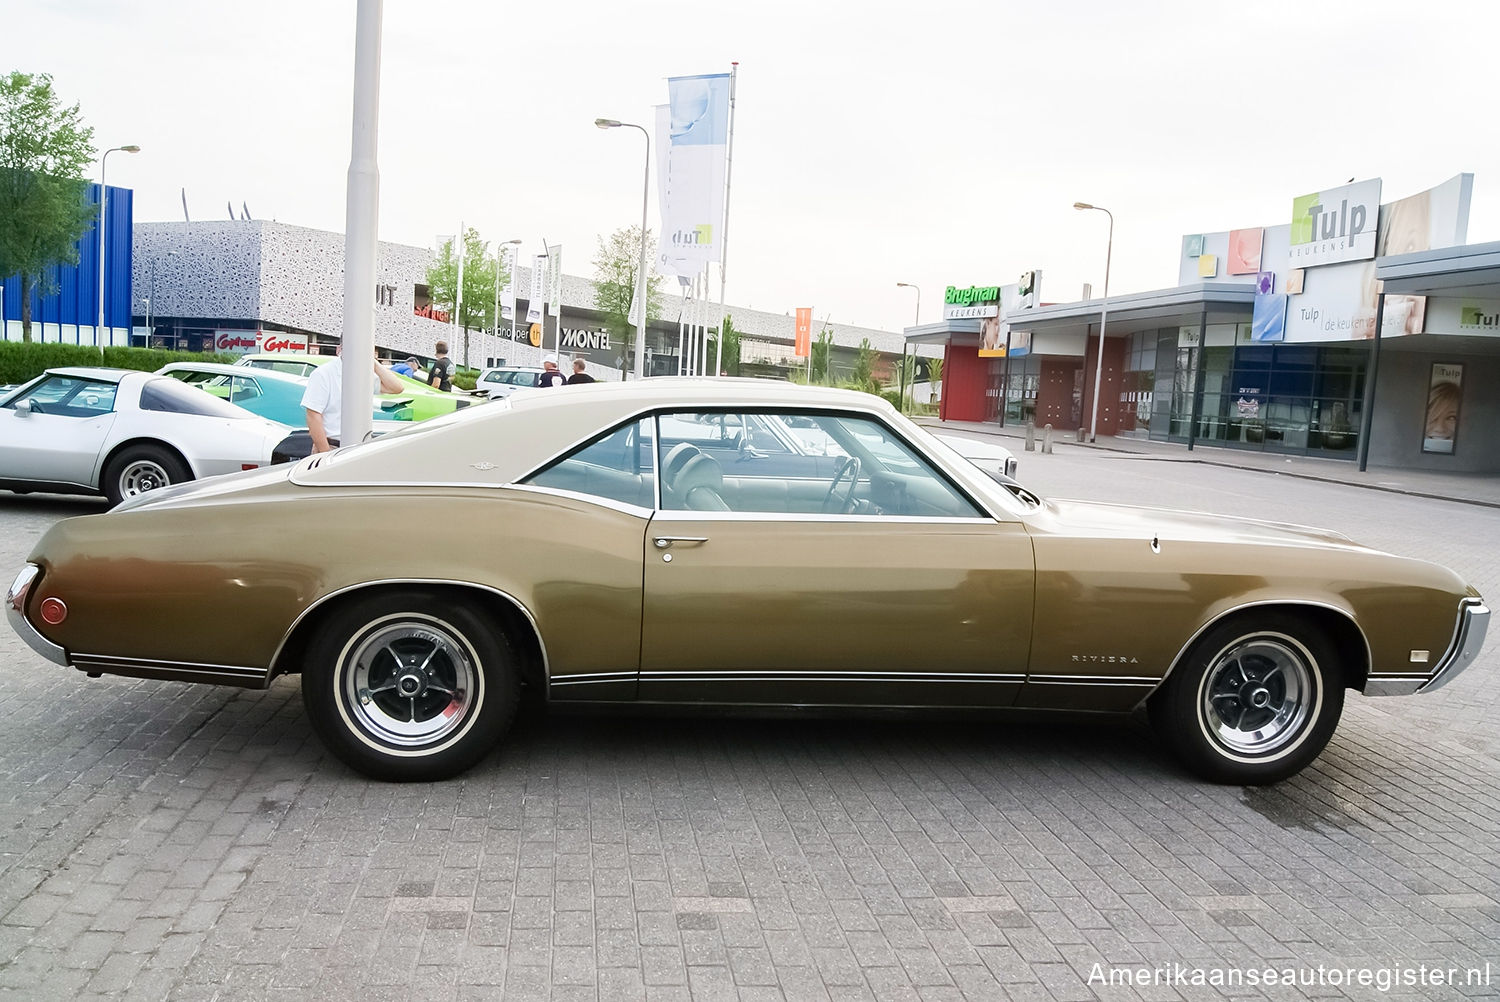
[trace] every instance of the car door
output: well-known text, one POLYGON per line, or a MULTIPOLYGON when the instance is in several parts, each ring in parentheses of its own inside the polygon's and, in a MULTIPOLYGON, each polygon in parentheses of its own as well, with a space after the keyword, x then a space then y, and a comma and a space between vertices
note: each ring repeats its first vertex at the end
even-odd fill
MULTIPOLYGON (((754 467, 732 474, 707 453, 684 459, 681 447, 662 465, 662 502, 645 535, 640 700, 746 704, 928 706, 1008 705, 1018 693, 1029 654, 1035 565, 1030 538, 1021 523, 991 518, 919 452, 874 418, 823 414, 807 416, 835 437, 855 465, 832 477, 760 475, 754 467), (873 435, 906 460, 898 472, 887 468, 860 440, 873 435)), ((702 420, 702 415, 676 413, 669 420, 702 420)))
POLYGON ((99 453, 116 418, 115 403, 118 386, 114 382, 53 373, 0 408, 0 480, 76 485, 93 488, 99 453))

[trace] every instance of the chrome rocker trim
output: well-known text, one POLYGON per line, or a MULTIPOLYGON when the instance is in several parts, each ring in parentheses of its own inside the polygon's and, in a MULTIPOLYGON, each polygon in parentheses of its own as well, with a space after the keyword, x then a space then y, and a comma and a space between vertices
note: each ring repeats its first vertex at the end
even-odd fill
POLYGON ((66 652, 62 647, 53 643, 40 634, 25 616, 27 600, 31 588, 39 578, 41 570, 38 565, 27 563, 10 585, 5 598, 5 606, 8 619, 12 628, 31 649, 53 663, 60 665, 68 665, 66 652))
POLYGON ((136 678, 227 685, 256 689, 266 689, 270 682, 270 671, 263 668, 133 658, 100 654, 74 654, 70 660, 72 666, 92 676, 104 674, 136 678))

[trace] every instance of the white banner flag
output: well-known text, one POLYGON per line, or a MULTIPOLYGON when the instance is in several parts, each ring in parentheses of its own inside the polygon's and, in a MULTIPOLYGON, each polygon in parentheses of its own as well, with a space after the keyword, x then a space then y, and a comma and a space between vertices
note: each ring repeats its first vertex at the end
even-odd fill
POLYGON ((548 264, 548 302, 555 316, 560 314, 563 275, 562 270, 562 245, 550 245, 547 250, 548 264))
POLYGON ((627 318, 627 322, 630 326, 638 328, 640 324, 640 313, 639 306, 638 289, 632 291, 632 299, 627 318))
POLYGON ((657 266, 660 273, 693 276, 721 257, 729 113, 730 73, 669 78, 669 103, 658 108, 657 131, 659 188, 662 217, 657 266))
POLYGON ((534 255, 531 271, 526 322, 530 324, 541 323, 543 316, 543 306, 546 296, 546 277, 548 261, 546 255, 534 255))
POLYGON ((508 247, 503 251, 502 258, 506 265, 507 279, 501 290, 501 315, 504 320, 509 321, 514 320, 516 299, 515 292, 517 255, 515 247, 508 247))

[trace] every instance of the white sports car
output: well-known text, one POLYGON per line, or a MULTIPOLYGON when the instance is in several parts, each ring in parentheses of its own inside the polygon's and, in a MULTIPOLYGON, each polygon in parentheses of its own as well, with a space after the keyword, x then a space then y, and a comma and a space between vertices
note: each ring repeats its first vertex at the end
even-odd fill
POLYGON ((113 503, 165 485, 269 465, 273 447, 287 435, 289 427, 260 417, 172 378, 139 371, 88 367, 54 368, 0 396, 0 488, 21 492, 37 491, 105 495, 113 503))

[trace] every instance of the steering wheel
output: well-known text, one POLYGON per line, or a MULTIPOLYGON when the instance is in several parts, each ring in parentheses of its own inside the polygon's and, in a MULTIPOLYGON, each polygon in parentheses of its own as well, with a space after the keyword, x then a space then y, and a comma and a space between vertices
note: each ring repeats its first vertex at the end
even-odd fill
POLYGON ((841 463, 834 476, 822 506, 823 513, 849 514, 853 512, 859 503, 854 496, 861 467, 860 460, 853 456, 848 456, 841 463), (842 495, 838 492, 841 482, 847 478, 848 486, 842 495))

